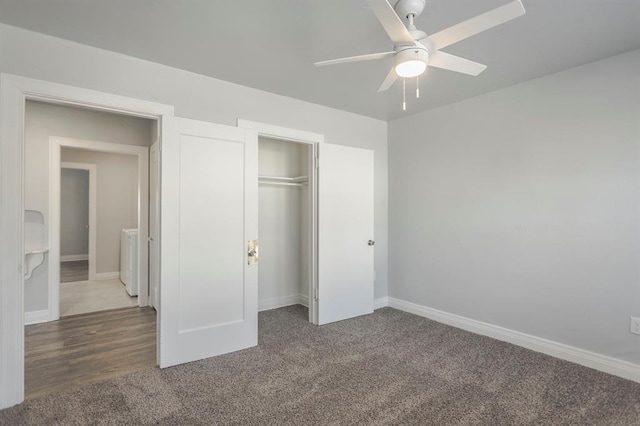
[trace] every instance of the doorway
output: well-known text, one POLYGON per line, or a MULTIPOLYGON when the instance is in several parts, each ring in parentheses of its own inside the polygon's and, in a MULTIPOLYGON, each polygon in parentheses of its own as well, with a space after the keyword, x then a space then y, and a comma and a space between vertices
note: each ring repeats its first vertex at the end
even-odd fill
MULTIPOLYGON (((95 272, 89 269, 89 281, 111 280, 113 285, 121 281, 120 275, 121 233, 122 229, 138 229, 138 235, 147 235, 149 206, 148 199, 148 183, 149 179, 148 158, 148 148, 146 147, 51 136, 49 140, 50 160, 49 189, 49 245, 49 272, 48 276, 50 321, 60 319, 60 286, 58 278, 60 274, 60 226, 61 222, 60 181, 61 175, 59 171, 64 159, 77 161, 97 163, 96 195, 96 208, 95 239, 89 242, 95 247, 95 272), (122 197, 131 198, 125 207, 122 197), (98 250, 97 241, 102 241, 102 247, 98 250)), ((137 306, 145 306, 149 305, 148 262, 148 245, 144 241, 136 246, 135 259, 138 266, 135 278, 137 282, 137 306)))
MULTIPOLYGON (((94 111, 105 111, 160 121, 164 116, 173 116, 174 110, 173 106, 45 81, 1 73, 0 78, 0 88, 2 104, 0 111, 0 120, 3 124, 3 142, 0 148, 4 189, 2 193, 2 209, 4 220, 0 225, 3 238, 0 242, 0 285, 1 289, 0 310, 4 313, 0 318, 0 348, 2 353, 0 367, 0 407, 7 407, 24 401, 24 382, 25 337, 24 333, 26 297, 28 290, 25 285, 25 278, 30 272, 32 262, 24 257, 26 249, 38 260, 46 256, 47 247, 43 245, 38 251, 24 245, 24 233, 32 228, 44 235, 42 215, 36 212, 32 214, 25 202, 26 189, 24 179, 25 156, 30 154, 25 149, 24 111, 27 100, 89 108, 94 111)), ((32 319, 46 320, 49 316, 49 309, 36 311, 32 319)), ((39 155, 47 155, 46 149, 39 155)), ((48 165, 42 171, 47 174, 48 165)))
MULTIPOLYGON (((312 197, 314 179, 313 172, 313 144, 302 142, 263 137, 258 137, 258 231, 261 254, 258 271, 258 284, 259 310, 264 311, 291 305, 301 305, 309 309, 309 297, 312 293, 312 237, 315 226, 312 215, 315 204, 312 197)), ((313 316, 308 314, 309 322, 313 322, 313 316)))
MULTIPOLYGON (((88 149, 71 148, 63 146, 61 150, 60 195, 60 272, 59 293, 60 317, 111 309, 138 306, 138 292, 127 291, 121 271, 122 257, 120 239, 121 229, 138 229, 138 186, 137 159, 134 155, 101 152, 88 149)), ((54 189, 50 197, 59 196, 54 189)))
POLYGON ((95 213, 95 204, 89 201, 95 199, 95 164, 70 163, 61 163, 61 185, 60 190, 61 204, 60 245, 60 283, 87 281, 89 277, 89 269, 95 266, 90 251, 90 234, 93 230, 95 223, 90 227, 91 218, 95 213))
POLYGON ((35 211, 39 210, 48 228, 48 257, 40 271, 25 281, 26 295, 25 308, 41 302, 35 299, 39 291, 47 296, 48 322, 26 326, 25 332, 25 393, 28 397, 104 380, 139 369, 156 365, 156 312, 148 306, 148 248, 145 237, 140 243, 137 238, 128 251, 131 268, 128 279, 124 278, 121 246, 123 230, 147 233, 148 225, 149 146, 154 140, 156 121, 79 108, 27 101, 25 109, 25 142, 27 153, 25 160, 25 202, 35 211), (67 262, 77 267, 75 273, 68 273, 67 262), (40 172, 44 167, 48 179, 40 180, 40 172), (48 193, 43 194, 36 189, 48 187, 48 193), (44 152, 49 158, 38 156, 35 152, 44 152), (133 341, 138 349, 129 347, 133 341))

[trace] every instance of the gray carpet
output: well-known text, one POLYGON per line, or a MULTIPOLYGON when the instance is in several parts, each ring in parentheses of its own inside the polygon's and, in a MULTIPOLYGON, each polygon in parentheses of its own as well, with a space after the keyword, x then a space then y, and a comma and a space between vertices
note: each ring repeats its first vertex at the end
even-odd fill
POLYGON ((34 399, 0 412, 0 425, 56 424, 265 425, 354 424, 373 425, 402 424, 441 425, 640 425, 640 384, 618 378, 505 343, 470 333, 389 308, 381 309, 370 315, 321 327, 312 326, 306 321, 307 309, 296 306, 261 313, 259 319, 260 343, 258 347, 173 368, 145 370, 102 383, 34 399))

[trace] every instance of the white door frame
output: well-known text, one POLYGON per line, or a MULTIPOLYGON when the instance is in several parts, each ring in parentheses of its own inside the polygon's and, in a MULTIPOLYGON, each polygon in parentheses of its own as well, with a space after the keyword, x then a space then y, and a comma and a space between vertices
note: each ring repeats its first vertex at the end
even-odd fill
MULTIPOLYGON (((61 152, 62 148, 75 148, 90 151, 137 156, 137 218, 140 240, 138 247, 138 279, 139 286, 138 299, 138 306, 147 306, 149 293, 148 286, 148 268, 143 267, 148 264, 148 244, 144 244, 143 236, 148 235, 148 216, 149 212, 148 183, 149 170, 148 151, 146 147, 51 136, 50 141, 50 159, 49 180, 50 184, 49 199, 49 242, 50 246, 49 257, 49 301, 50 321, 59 320, 60 258, 60 221, 61 217, 60 192, 60 182, 61 152)), ((97 279, 96 266, 97 241, 96 232, 97 225, 94 207, 93 228, 90 221, 90 262, 89 279, 93 280, 97 279)), ((95 208, 97 200, 93 199, 95 208)))
POLYGON ((149 304, 157 310, 159 309, 159 296, 158 287, 160 276, 160 195, 160 144, 157 139, 149 149, 149 250, 149 283, 148 287, 149 295, 149 304), (154 155, 157 159, 155 166, 153 161, 154 155), (155 249, 155 256, 153 249, 155 249))
POLYGON ((0 358, 0 409, 20 403, 24 400, 24 237, 24 119, 25 103, 27 99, 69 105, 86 107, 96 110, 108 111, 157 120, 160 127, 162 115, 174 115, 173 106, 54 83, 1 73, 0 78, 0 121, 1 127, 0 154, 0 358))
POLYGON ((318 231, 317 224, 317 186, 318 144, 324 143, 324 135, 300 130, 283 127, 241 119, 237 119, 237 126, 243 128, 257 131, 259 137, 264 137, 274 139, 311 145, 311 154, 308 165, 309 175, 309 179, 308 186, 310 194, 309 206, 311 230, 310 238, 309 263, 310 266, 308 279, 309 283, 308 295, 309 321, 317 325, 318 323, 317 288, 318 279, 317 256, 318 231))
MULTIPOLYGON (((88 280, 95 280, 96 270, 96 249, 97 245, 96 240, 96 230, 97 186, 97 166, 94 164, 71 162, 60 162, 60 170, 65 169, 84 170, 88 172, 89 189, 88 196, 88 224, 89 228, 88 237, 88 280)), ((50 171, 50 212, 54 210, 51 208, 52 190, 58 189, 57 197, 59 201, 58 204, 60 207, 61 189, 61 184, 54 188, 52 184, 53 180, 51 176, 55 170, 52 163, 50 171)), ((60 261, 62 261, 62 255, 59 254, 60 261)), ((61 212, 59 217, 61 218, 61 212)))

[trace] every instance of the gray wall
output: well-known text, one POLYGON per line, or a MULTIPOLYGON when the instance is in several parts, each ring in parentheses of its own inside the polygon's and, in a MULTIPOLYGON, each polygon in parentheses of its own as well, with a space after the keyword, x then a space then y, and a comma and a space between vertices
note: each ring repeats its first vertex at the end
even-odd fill
POLYGON ((640 50, 638 50, 389 123, 390 215, 390 296, 639 364, 640 336, 629 334, 629 316, 640 316, 640 83, 640 50))
POLYGON ((324 134, 326 142, 375 150, 375 264, 376 270, 375 297, 385 297, 387 293, 387 128, 386 122, 214 79, 177 69, 5 25, 0 25, 0 71, 13 74, 173 105, 178 116, 235 126, 237 118, 324 134))
MULTIPOLYGON (((148 146, 151 142, 151 129, 155 123, 149 120, 101 112, 97 112, 29 101, 26 103, 25 120, 25 208, 42 212, 44 217, 46 235, 48 240, 49 225, 49 137, 54 136, 141 146, 148 146)), ((48 255, 44 263, 35 270, 31 279, 25 282, 25 312, 47 310, 48 298, 48 255)))
POLYGON ((124 228, 137 228, 137 211, 138 169, 136 156, 87 151, 78 149, 62 148, 61 161, 68 162, 95 164, 97 169, 96 190, 96 219, 97 223, 96 238, 96 273, 118 272, 120 268, 120 231, 124 228))
POLYGON ((89 214, 89 172, 86 170, 61 168, 60 195, 61 202, 60 231, 60 256, 67 256, 88 255, 88 236, 89 214))

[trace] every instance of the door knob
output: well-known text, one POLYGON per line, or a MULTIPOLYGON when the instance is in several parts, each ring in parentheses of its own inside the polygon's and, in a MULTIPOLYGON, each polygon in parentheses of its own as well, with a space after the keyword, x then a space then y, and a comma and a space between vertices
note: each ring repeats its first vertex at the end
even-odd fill
POLYGON ((368 244, 369 246, 373 246, 375 245, 375 241, 373 240, 368 240, 368 244))
POLYGON ((259 251, 259 247, 258 240, 250 240, 249 242, 248 240, 247 255, 247 264, 250 265, 254 265, 258 263, 259 251))

